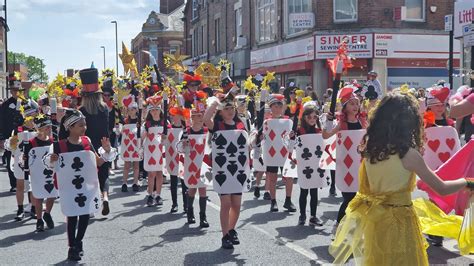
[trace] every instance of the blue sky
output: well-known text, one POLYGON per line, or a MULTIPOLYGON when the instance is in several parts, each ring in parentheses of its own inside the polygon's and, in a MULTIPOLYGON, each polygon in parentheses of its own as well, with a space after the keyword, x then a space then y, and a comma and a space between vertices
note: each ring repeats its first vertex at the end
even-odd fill
MULTIPOLYGON (((8 23, 10 30, 8 37, 8 47, 9 51, 21 52, 43 59, 46 66, 46 71, 51 81, 59 73, 64 73, 64 70, 69 68, 80 69, 90 67, 92 60, 99 70, 103 68, 103 58, 102 45, 106 47, 106 66, 115 68, 115 27, 110 22, 114 20, 118 21, 119 54, 121 51, 121 44, 122 40, 130 48, 131 39, 137 35, 141 30, 142 25, 152 10, 159 11, 159 0, 8 0, 8 23)), ((119 57, 119 74, 124 73, 119 57)))

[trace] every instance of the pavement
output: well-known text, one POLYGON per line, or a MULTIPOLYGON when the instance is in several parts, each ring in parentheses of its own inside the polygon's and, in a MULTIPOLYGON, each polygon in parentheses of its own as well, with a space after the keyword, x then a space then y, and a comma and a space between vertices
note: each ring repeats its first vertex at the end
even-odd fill
MULTIPOLYGON (((165 205, 158 207, 145 207, 145 186, 138 192, 121 192, 121 171, 117 170, 115 176, 111 178, 110 213, 106 218, 99 214, 92 218, 84 239, 84 257, 80 263, 95 265, 200 265, 218 264, 239 265, 247 264, 254 265, 312 265, 331 264, 332 258, 327 251, 331 240, 331 232, 341 201, 341 197, 328 197, 329 193, 328 188, 319 190, 319 204, 317 214, 324 223, 323 227, 297 226, 299 213, 283 212, 284 188, 282 184, 278 187, 277 196, 280 213, 269 213, 269 202, 262 199, 254 199, 253 193, 244 193, 240 219, 237 228, 241 244, 236 246, 234 250, 224 250, 220 248, 221 238, 219 219, 219 200, 217 194, 209 188, 208 193, 209 198, 207 214, 210 227, 206 229, 199 229, 198 224, 190 225, 186 224, 186 217, 182 212, 182 197, 178 196, 179 212, 175 214, 170 214, 171 200, 169 185, 164 185, 162 193, 165 205)), ((57 200, 52 212, 56 225, 54 229, 35 234, 35 220, 29 219, 19 222, 15 222, 16 203, 14 193, 10 193, 8 179, 5 168, 0 167, 0 265, 76 264, 66 260, 68 250, 65 220, 57 200)), ((460 256, 456 249, 456 241, 447 239, 444 243, 444 247, 432 247, 428 249, 430 264, 467 265, 474 262, 474 256, 460 256)), ((298 207, 299 186, 295 185, 293 190, 292 201, 298 207)), ((199 204, 195 199, 194 207, 197 214, 199 204)), ((309 218, 309 201, 307 213, 309 218)))

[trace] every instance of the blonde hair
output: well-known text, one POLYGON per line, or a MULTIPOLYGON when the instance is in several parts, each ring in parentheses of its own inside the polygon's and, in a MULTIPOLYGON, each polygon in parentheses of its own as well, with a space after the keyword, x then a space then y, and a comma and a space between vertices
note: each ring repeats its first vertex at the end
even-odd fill
POLYGON ((83 95, 81 101, 81 106, 84 107, 85 111, 89 114, 94 115, 99 113, 99 111, 103 111, 107 107, 103 100, 102 95, 99 93, 95 93, 91 94, 83 95))

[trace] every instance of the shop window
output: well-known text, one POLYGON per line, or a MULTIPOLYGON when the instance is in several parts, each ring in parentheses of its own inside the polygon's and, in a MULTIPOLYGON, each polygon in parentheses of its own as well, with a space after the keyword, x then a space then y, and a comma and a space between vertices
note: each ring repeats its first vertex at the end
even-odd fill
POLYGON ((299 28, 292 28, 289 22, 290 20, 290 14, 305 13, 312 12, 312 0, 286 0, 286 14, 285 16, 287 21, 286 26, 286 34, 289 36, 301 32, 306 31, 309 29, 299 28))
POLYGON ((352 22, 357 21, 358 15, 358 10, 357 6, 358 4, 357 0, 335 0, 333 1, 334 7, 333 5, 334 15, 334 22, 338 23, 345 22, 352 22))
POLYGON ((235 32, 236 36, 235 40, 237 43, 237 38, 241 36, 242 34, 242 8, 239 8, 235 10, 235 32))
POLYGON ((220 52, 220 18, 216 18, 218 19, 215 19, 215 24, 214 41, 215 51, 216 53, 220 52))
POLYGON ((409 21, 417 21, 424 22, 425 20, 425 0, 405 0, 406 12, 406 20, 409 21))
POLYGON ((274 40, 276 36, 277 26, 277 22, 276 7, 275 0, 257 0, 257 20, 256 27, 257 27, 256 31, 258 34, 258 42, 265 42, 274 40))

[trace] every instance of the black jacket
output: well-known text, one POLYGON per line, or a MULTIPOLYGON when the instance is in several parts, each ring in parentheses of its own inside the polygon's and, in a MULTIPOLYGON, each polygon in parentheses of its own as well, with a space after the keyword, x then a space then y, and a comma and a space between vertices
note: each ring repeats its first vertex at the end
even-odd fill
POLYGON ((16 109, 17 99, 11 97, 3 103, 0 107, 0 140, 4 140, 9 138, 14 130, 16 132, 19 126, 23 125, 24 120, 20 112, 16 109))

